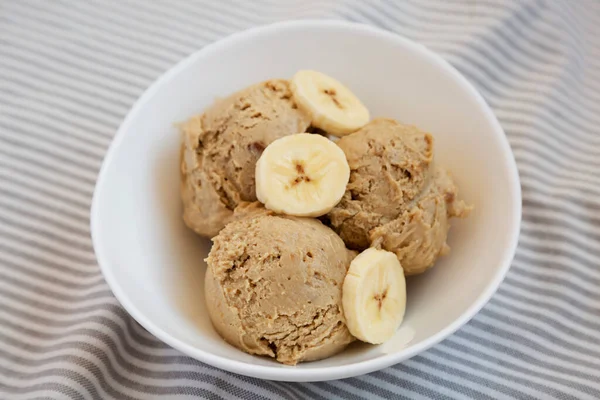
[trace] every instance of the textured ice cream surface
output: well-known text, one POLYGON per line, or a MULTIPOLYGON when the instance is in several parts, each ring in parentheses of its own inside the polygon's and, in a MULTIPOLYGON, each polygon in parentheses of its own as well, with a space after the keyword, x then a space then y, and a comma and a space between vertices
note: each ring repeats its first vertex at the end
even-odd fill
POLYGON ((446 170, 440 167, 434 167, 427 185, 419 196, 413 201, 394 219, 373 229, 369 233, 371 246, 381 248, 395 253, 402 265, 406 275, 413 275, 421 273, 433 266, 438 257, 443 255, 449 251, 449 247, 446 243, 451 217, 466 217, 471 208, 462 201, 456 199, 457 192, 456 187, 451 177, 446 170))
POLYGON ((302 361, 308 361, 326 358, 340 351, 354 339, 346 327, 341 303, 343 282, 349 265, 355 253, 346 249, 342 240, 329 228, 314 219, 278 216, 251 206, 246 215, 240 214, 213 239, 213 246, 206 261, 208 265, 205 281, 205 291, 207 307, 214 326, 220 335, 229 343, 248 353, 273 357, 279 362, 292 365, 302 361))
POLYGON ((181 189, 184 208, 184 222, 202 236, 213 237, 232 219, 233 211, 241 201, 251 202, 256 200, 255 189, 255 165, 263 150, 272 142, 281 137, 306 131, 310 123, 310 118, 294 103, 287 80, 270 80, 249 87, 218 101, 202 114, 191 118, 181 126, 183 137, 181 165, 181 189))
POLYGON ((349 248, 361 251, 372 245, 396 253, 407 275, 421 273, 433 265, 438 256, 449 250, 446 241, 449 225, 448 218, 466 216, 469 209, 457 196, 457 188, 449 174, 443 169, 433 165, 433 136, 413 126, 403 125, 394 120, 381 118, 374 120, 360 130, 341 139, 337 143, 345 153, 351 170, 350 180, 345 194, 341 201, 327 216, 332 227, 341 237, 349 248))

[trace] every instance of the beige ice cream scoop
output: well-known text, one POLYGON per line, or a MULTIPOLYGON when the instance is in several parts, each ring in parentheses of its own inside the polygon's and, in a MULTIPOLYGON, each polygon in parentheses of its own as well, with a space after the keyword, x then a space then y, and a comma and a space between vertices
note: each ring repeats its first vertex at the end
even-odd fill
POLYGON ((292 97, 288 81, 284 80, 270 80, 249 87, 218 101, 201 115, 193 117, 181 126, 184 138, 182 147, 181 170, 181 190, 184 207, 184 222, 202 236, 213 237, 231 220, 235 207, 242 201, 256 201, 255 186, 255 164, 265 148, 276 139, 307 130, 311 118, 303 111, 299 109, 292 97))
POLYGON ((340 351, 354 339, 347 329, 342 308, 342 287, 347 269, 355 253, 347 250, 342 240, 329 228, 314 219, 278 216, 251 205, 244 204, 233 222, 227 225, 213 240, 213 246, 206 261, 208 265, 205 281, 206 302, 213 325, 226 341, 248 353, 273 357, 279 362, 292 365, 302 361, 308 361, 326 358, 340 351))
POLYGON ((342 199, 327 216, 331 225, 350 248, 361 251, 371 246, 384 249, 396 254, 407 276, 422 273, 433 265, 437 258, 449 249, 446 243, 450 217, 465 217, 471 208, 458 198, 458 189, 447 171, 433 164, 433 137, 412 126, 403 125, 394 120, 378 118, 374 120, 358 131, 340 139, 337 143, 346 155, 351 170, 349 183, 342 199))

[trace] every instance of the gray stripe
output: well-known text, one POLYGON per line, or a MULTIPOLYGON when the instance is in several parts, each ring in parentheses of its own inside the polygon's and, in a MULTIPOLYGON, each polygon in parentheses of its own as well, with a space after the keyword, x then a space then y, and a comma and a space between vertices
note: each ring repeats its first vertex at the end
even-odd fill
MULTIPOLYGON (((13 118, 23 118, 27 112, 27 119, 36 125, 49 130, 60 129, 62 134, 76 141, 80 141, 87 145, 101 146, 102 149, 107 149, 112 137, 112 132, 105 132, 94 127, 94 123, 85 118, 85 126, 81 124, 81 121, 77 121, 72 114, 67 117, 63 117, 56 109, 46 110, 32 102, 24 102, 22 96, 13 95, 9 96, 3 96, 0 92, 0 97, 5 107, 12 107, 18 110, 24 114, 20 116, 13 114, 13 118), (23 109, 24 103, 30 109, 23 109), (78 130, 80 134, 75 134, 78 130), (92 131, 93 135, 88 134, 92 131), (84 139, 83 135, 87 136, 84 139), (57 127, 62 126, 62 128, 57 127)), ((4 111, 8 114, 10 111, 4 111)))
MULTIPOLYGON (((567 270, 570 275, 581 279, 590 282, 595 282, 600 279, 587 273, 583 272, 557 260, 552 261, 556 266, 556 268, 563 270, 567 270)), ((520 252, 516 255, 515 259, 520 261, 520 260, 531 265, 540 265, 540 261, 526 255, 520 252)), ((595 265, 584 260, 579 261, 570 259, 569 260, 577 263, 578 265, 583 266, 589 268, 592 272, 595 265)), ((548 255, 554 254, 553 252, 549 252, 548 255)))
MULTIPOLYGON (((158 364, 164 363, 171 364, 177 363, 183 365, 197 365, 198 362, 190 358, 183 358, 178 355, 169 356, 165 355, 154 355, 140 352, 128 343, 131 341, 152 349, 162 349, 169 348, 161 342, 155 341, 148 341, 138 334, 133 327, 129 316, 117 316, 125 328, 111 319, 105 318, 97 318, 96 322, 104 326, 112 331, 120 338, 125 338, 121 344, 126 350, 127 354, 146 362, 158 364)), ((42 330, 39 331, 25 327, 21 324, 14 323, 7 319, 0 317, 4 327, 8 327, 13 330, 25 335, 46 340, 54 340, 62 337, 60 333, 52 334, 42 330)), ((89 336, 101 342, 105 345, 110 345, 110 337, 104 333, 90 328, 79 328, 68 331, 70 336, 89 336)), ((74 321, 73 325, 79 324, 74 321)))
MULTIPOLYGON (((36 285, 42 285, 45 283, 51 283, 58 286, 62 286, 64 290, 84 290, 97 287, 98 283, 83 284, 79 283, 74 283, 69 281, 65 281, 61 279, 56 275, 42 273, 31 270, 18 263, 14 263, 4 258, 0 256, 1 265, 12 268, 12 269, 18 271, 19 275, 23 275, 22 279, 28 279, 27 276, 38 279, 43 282, 37 282, 36 285)), ((28 284, 20 279, 18 280, 8 275, 4 272, 0 272, 0 277, 6 282, 10 282, 15 284, 19 283, 22 287, 28 284)), ((39 287, 44 290, 52 293, 51 289, 48 287, 39 287)), ((44 263, 48 262, 42 261, 44 263)))
POLYGON ((595 291, 586 289, 572 282, 552 277, 542 274, 531 272, 523 268, 513 265, 512 272, 519 275, 519 277, 527 277, 540 282, 551 283, 557 285, 563 285, 565 290, 568 289, 575 293, 583 295, 587 297, 593 298, 597 296, 600 301, 600 295, 595 291))
MULTIPOLYGON (((89 58, 78 52, 74 52, 68 48, 62 49, 66 55, 75 56, 85 61, 92 62, 113 69, 118 65, 118 70, 134 76, 139 76, 149 81, 156 77, 149 75, 145 76, 140 73, 142 69, 136 71, 133 67, 123 65, 123 61, 126 61, 139 63, 139 59, 130 58, 129 60, 124 60, 122 54, 111 52, 111 46, 116 43, 110 43, 100 47, 91 37, 92 42, 86 42, 87 46, 78 48, 86 53, 88 49, 97 51, 100 54, 104 54, 109 57, 89 58), (116 66, 105 60, 115 60, 119 62, 116 66)), ((17 27, 21 26, 23 20, 13 20, 16 15, 27 20, 31 19, 37 23, 29 26, 30 31, 39 34, 41 39, 49 33, 55 34, 57 39, 69 38, 68 29, 62 26, 61 21, 66 21, 59 15, 45 15, 41 12, 20 14, 18 7, 9 15, 13 18, 12 22, 9 18, 10 24, 17 27)), ((138 65, 152 71, 157 71, 161 68, 165 68, 171 62, 167 59, 160 59, 161 64, 153 65, 138 65)), ((132 46, 125 49, 134 53, 140 50, 132 46)), ((86 23, 93 25, 93 20, 87 20, 86 23)), ((69 44, 76 46, 78 42, 73 42, 69 44)), ((62 10, 67 13, 69 9, 66 8, 62 10)), ((45 2, 39 2, 38 5, 43 5, 45 2)), ((156 54, 151 57, 156 60, 156 54)), ((18 6, 19 3, 13 3, 18 6)), ((121 37, 118 39, 125 39, 121 37)))
MULTIPOLYGON (((48 152, 48 149, 41 147, 35 146, 15 140, 7 135, 2 137, 3 147, 13 146, 13 147, 18 149, 27 148, 27 151, 45 156, 46 157, 54 159, 57 163, 61 163, 72 168, 82 168, 88 171, 95 171, 99 169, 91 165, 81 165, 75 160, 61 154, 48 152)), ((12 131, 6 128, 7 124, 0 124, 0 129, 5 129, 6 133, 12 131)), ((94 162, 98 165, 98 160, 94 162)))
MULTIPOLYGON (((132 376, 125 377, 119 374, 110 361, 107 353, 101 348, 89 344, 82 346, 79 350, 81 354, 89 354, 98 357, 107 370, 109 377, 122 386, 140 393, 150 393, 164 395, 178 394, 180 387, 162 386, 139 383, 134 381, 132 376)), ((251 394, 257 399, 268 399, 260 395, 235 386, 220 378, 207 374, 196 374, 184 371, 176 372, 166 372, 148 371, 147 377, 159 378, 162 374, 168 379, 179 379, 196 380, 219 386, 229 397, 234 396, 238 398, 244 398, 251 394)), ((29 366, 37 366, 43 364, 49 364, 59 361, 71 362, 88 370, 98 379, 111 395, 119 394, 118 399, 125 395, 110 385, 96 364, 84 357, 67 354, 62 356, 52 356, 45 359, 31 360, 12 355, 12 359, 20 365, 29 366)), ((123 362, 125 368, 139 375, 140 368, 126 362, 117 354, 113 354, 119 363, 123 362)), ((1 338, 7 343, 19 347, 24 346, 19 341, 0 334, 1 338)), ((47 375, 47 371, 26 374, 29 379, 42 377, 47 375)), ((195 395, 203 392, 194 392, 195 395)), ((4 353, 0 349, 0 354, 4 353)))
MULTIPOLYGON (((49 382, 49 383, 29 385, 30 386, 24 388, 5 384, 0 384, 0 389, 3 389, 7 395, 12 395, 22 393, 27 393, 37 391, 54 391, 60 394, 65 395, 72 399, 76 400, 81 399, 83 394, 71 387, 68 382, 63 383, 49 382)), ((100 398, 97 392, 91 383, 82 375, 73 371, 61 369, 56 369, 52 375, 63 380, 73 381, 80 384, 86 383, 86 389, 93 388, 93 391, 88 391, 87 396, 91 395, 96 398, 100 398)), ((4 368, 0 365, 0 372, 3 374, 8 375, 12 374, 12 371, 4 368)))
MULTIPOLYGON (((569 168, 581 173, 590 173, 594 176, 593 172, 595 167, 600 166, 598 159, 599 154, 587 155, 580 149, 574 149, 570 143, 565 142, 553 144, 552 139, 556 137, 550 134, 546 135, 541 142, 541 139, 536 140, 529 138, 522 140, 517 129, 510 130, 514 133, 511 143, 514 149, 518 148, 522 151, 526 151, 531 155, 540 156, 559 164, 565 164, 564 158, 576 154, 578 159, 569 164, 569 168)), ((585 143, 581 142, 582 147, 590 147, 585 143)), ((561 170, 554 166, 559 171, 561 170)))
MULTIPOLYGON (((73 96, 65 94, 63 88, 65 88, 87 98, 91 102, 96 103, 96 99, 101 105, 103 102, 126 109, 132 106, 132 101, 127 101, 119 96, 114 96, 108 97, 99 91, 92 92, 85 88, 69 80, 58 81, 49 74, 45 74, 43 81, 36 77, 32 77, 25 71, 17 68, 5 61, 0 60, 0 67, 7 71, 10 78, 10 82, 17 84, 21 87, 34 90, 44 90, 49 91, 56 90, 61 92, 61 96, 66 97, 73 100, 73 96)), ((104 111, 107 115, 116 116, 112 111, 95 105, 98 109, 104 111)), ((11 54, 11 58, 23 62, 19 58, 11 54)), ((122 96, 129 100, 131 96, 122 96)))
MULTIPOLYGON (((499 307, 507 311, 511 311, 520 316, 529 318, 529 319, 545 323, 577 340, 581 340, 580 344, 585 345, 587 341, 588 346, 595 344, 600 340, 600 335, 590 335, 573 328, 573 324, 567 324, 550 316, 536 310, 528 309, 525 307, 518 307, 514 306, 502 299, 502 296, 496 296, 493 303, 499 307)), ((579 351, 586 354, 597 354, 597 352, 585 347, 578 346, 574 346, 579 351)), ((551 340, 553 340, 552 335, 543 331, 541 334, 537 333, 534 335, 545 336, 551 340)), ((572 343, 564 346, 566 347, 573 346, 572 343)))
POLYGON ((21 179, 16 179, 12 177, 8 176, 4 176, 3 180, 14 185, 19 185, 21 190, 22 189, 38 194, 47 196, 48 198, 52 198, 61 202, 72 206, 79 211, 88 211, 91 205, 89 201, 85 203, 76 200, 70 197, 67 197, 60 194, 60 191, 56 191, 52 192, 42 187, 36 186, 25 182, 21 179))
MULTIPOLYGON (((570 376, 589 380, 590 385, 595 385, 597 381, 598 377, 591 374, 586 374, 567 368, 563 365, 549 365, 537 359, 529 354, 504 345, 499 343, 492 343, 490 340, 479 337, 467 332, 466 330, 462 330, 460 336, 467 339, 471 342, 480 344, 486 347, 491 348, 500 353, 505 354, 518 355, 521 360, 526 362, 530 365, 534 365, 549 371, 560 372, 564 378, 556 382, 566 382, 573 383, 569 379, 570 376)), ((493 327, 478 320, 473 320, 472 324, 470 325, 472 329, 476 329, 488 333, 492 332, 496 335, 526 346, 536 350, 543 354, 554 356, 557 354, 529 340, 525 337, 512 334, 496 326, 493 327)), ((600 396, 600 390, 594 389, 593 386, 581 385, 587 390, 600 396)), ((559 358, 564 358, 564 355, 560 355, 559 358)), ((579 360, 580 364, 585 361, 579 360)))
MULTIPOLYGON (((99 382, 103 392, 107 393, 110 397, 126 400, 136 400, 140 398, 131 397, 120 391, 113 388, 107 381, 99 367, 87 359, 80 357, 74 357, 72 360, 74 365, 76 365, 78 369, 91 373, 99 382)), ((46 370, 39 372, 26 374, 26 375, 9 370, 5 372, 7 376, 16 376, 22 378, 20 379, 26 378, 29 380, 39 378, 58 376, 62 376, 67 377, 75 375, 78 376, 78 379, 83 379, 82 375, 74 372, 74 371, 61 368, 47 368, 46 370)), ((22 360, 9 354, 4 351, 0 350, 0 355, 6 357, 10 356, 13 362, 20 365, 22 360)), ((17 389, 21 388, 16 388, 20 393, 25 391, 17 389)), ((64 360, 68 360, 66 356, 64 360)))
MULTIPOLYGON (((91 35, 86 47, 112 58, 120 62, 140 63, 139 55, 156 61, 156 65, 142 65, 150 71, 158 71, 167 67, 178 57, 184 54, 171 54, 164 58, 165 52, 170 53, 174 51, 167 47, 162 47, 157 43, 150 43, 138 34, 134 40, 118 35, 119 45, 124 52, 113 52, 115 42, 102 43, 100 38, 91 35), (146 53, 139 45, 162 50, 162 52, 155 54, 146 53), (131 51, 131 56, 123 55, 131 51)), ((18 14, 23 18, 31 19, 40 23, 34 31, 44 34, 44 28, 52 31, 59 38, 69 38, 68 31, 74 27, 96 28, 95 19, 86 19, 84 23, 78 23, 72 6, 63 8, 60 15, 54 13, 52 8, 48 9, 44 8, 45 2, 36 2, 36 11, 33 15, 19 9, 19 3, 14 3, 18 6, 13 10, 13 17, 18 14), (65 14, 72 18, 65 19, 65 14)), ((107 28, 111 26, 119 28, 123 25, 115 25, 109 20, 103 20, 105 34, 107 28)), ((121 69, 136 76, 136 71, 127 67, 121 69)), ((118 18, 118 14, 112 13, 112 19, 118 18)), ((110 34, 115 35, 115 30, 109 30, 110 34)), ((133 20, 126 20, 131 24, 133 20)), ((20 22, 14 21, 16 26, 20 22)), ((152 75, 145 78, 151 79, 152 75)))
MULTIPOLYGON (((96 101, 88 99, 82 102, 81 98, 78 98, 71 94, 66 93, 62 88, 53 87, 49 87, 46 83, 34 80, 19 79, 15 74, 9 74, 11 77, 11 83, 19 85, 22 89, 54 95, 56 95, 58 90, 61 97, 74 103, 81 103, 89 107, 93 107, 95 111, 101 111, 106 116, 116 119, 123 116, 118 114, 113 110, 106 108, 106 104, 102 104, 103 99, 98 99, 101 101, 96 101)), ((10 71, 11 67, 5 64, 0 64, 0 67, 4 70, 10 71)), ((108 100, 108 99, 103 102, 109 103, 113 103, 115 99, 108 100)), ((99 97, 89 94, 88 96, 95 97, 99 97)), ((123 104, 127 104, 124 101, 123 104)))
MULTIPOLYGON (((531 179, 542 185, 548 185, 549 189, 562 189, 577 190, 583 192, 579 194, 580 199, 582 194, 592 197, 596 197, 600 195, 600 187, 595 186, 598 182, 583 180, 569 181, 568 178, 563 178, 559 180, 551 175, 546 175, 544 169, 529 161, 516 156, 520 166, 520 172, 522 180, 531 179)), ((525 194, 529 190, 523 182, 522 183, 525 194)), ((569 193, 569 196, 577 197, 577 193, 569 193)))
MULTIPOLYGON (((105 126, 106 130, 110 132, 116 130, 118 123, 107 123, 106 119, 100 117, 96 114, 92 115, 87 112, 77 108, 77 104, 75 104, 70 107, 65 107, 64 104, 56 103, 52 103, 52 110, 60 110, 67 115, 71 115, 76 118, 86 120, 99 125, 105 126)), ((2 79, 0 76, 0 87, 2 87, 2 93, 0 94, 0 98, 4 98, 1 94, 7 94, 16 99, 23 100, 34 103, 43 103, 38 93, 28 93, 28 91, 16 91, 5 87, 6 85, 1 85, 2 79)), ((110 138, 114 135, 110 134, 110 138)))
MULTIPOLYGON (((518 399, 527 399, 532 397, 507 385, 500 384, 496 383, 491 380, 482 378, 462 371, 459 371, 452 367, 431 360, 425 357, 419 356, 412 358, 410 364, 421 364, 452 375, 475 383, 484 384, 486 388, 490 388, 518 399)), ((411 368, 402 364, 398 364, 392 368, 407 372, 412 370, 411 368)), ((483 398, 488 396, 484 394, 480 395, 479 394, 475 395, 470 394, 469 398, 483 398)), ((449 382, 451 383, 444 385, 448 387, 452 387, 453 382, 449 382)))
POLYGON ((33 206, 41 209, 50 210, 54 213, 71 219, 80 222, 85 221, 85 218, 81 217, 81 216, 65 210, 57 208, 48 204, 42 203, 41 201, 35 200, 28 196, 22 193, 18 193, 12 190, 0 188, 0 194, 19 201, 33 206))
MULTIPOLYGON (((495 333, 502 333, 504 337, 536 350, 545 355, 550 355, 554 357, 560 357, 565 361, 571 362, 580 366, 586 365, 593 369, 599 369, 597 364, 592 362, 576 358, 575 352, 578 352, 585 356, 593 356, 598 357, 598 352, 592 351, 588 348, 570 343, 546 331, 526 322, 520 321, 519 328, 528 331, 527 337, 523 338, 516 334, 512 334, 501 328, 495 327, 495 333), (544 338, 551 342, 559 345, 559 349, 571 352, 573 356, 561 354, 544 345, 533 342, 528 338, 532 336, 539 338, 544 338)), ((503 314, 496 312, 489 307, 482 311, 482 314, 494 320, 502 321, 506 324, 511 325, 514 323, 514 319, 503 314)), ((489 330, 489 324, 486 325, 489 330)))
MULTIPOLYGON (((90 244, 84 244, 61 238, 57 233, 54 237, 48 231, 38 228, 32 228, 17 222, 6 219, 0 216, 0 222, 2 222, 7 226, 21 230, 25 230, 25 232, 15 233, 5 232, 0 227, 0 236, 12 240, 20 241, 25 245, 29 245, 33 247, 37 246, 42 251, 61 257, 68 258, 72 258, 76 261, 80 261, 84 263, 94 263, 93 250, 90 244), (74 249, 89 253, 90 257, 75 256, 70 252, 74 249), (47 240, 50 244, 44 244, 39 240, 28 238, 36 235, 47 240), (35 235, 31 235, 27 233, 28 230, 35 235), (60 246, 55 248, 54 246, 60 246)), ((14 254, 25 255, 25 253, 17 253, 14 254)))
POLYGON ((58 221, 52 220, 45 217, 41 214, 33 214, 25 210, 20 209, 12 206, 13 205, 2 203, 0 202, 2 209, 8 211, 12 213, 18 218, 26 217, 34 220, 42 225, 50 225, 52 229, 56 229, 56 234, 58 234, 61 230, 67 232, 74 234, 79 234, 81 238, 90 238, 90 233, 88 229, 84 226, 80 226, 79 228, 74 228, 64 224, 58 221))
POLYGON ((591 315, 597 315, 598 311, 597 307, 583 303, 579 300, 568 295, 564 292, 560 292, 554 289, 548 288, 542 288, 533 286, 516 279, 511 276, 507 276, 506 281, 513 287, 520 288, 529 292, 535 293, 538 295, 544 296, 555 299, 563 299, 576 308, 591 315))
MULTIPOLYGON (((48 182, 48 176, 40 176, 36 173, 27 170, 20 167, 14 163, 4 163, 8 159, 0 159, 0 166, 4 166, 16 175, 24 176, 32 180, 38 180, 48 184, 50 184, 58 190, 63 191, 68 191, 82 197, 91 198, 93 194, 93 190, 86 190, 86 186, 82 185, 76 185, 68 186, 62 182, 57 180, 52 180, 52 182, 48 182)), ((89 235, 89 230, 82 236, 89 235)), ((81 232, 86 232, 82 230, 81 232)))
MULTIPOLYGON (((33 263, 44 264, 46 268, 72 275, 74 277, 89 277, 98 276, 99 272, 95 269, 89 267, 87 268, 75 268, 47 260, 47 257, 39 257, 39 255, 29 254, 0 243, 0 249, 6 254, 10 254, 19 258, 33 262, 33 263)), ((53 253, 65 259, 74 258, 67 254, 62 254, 53 249, 53 253)), ((85 265, 93 265, 89 260, 82 264, 85 265)), ((34 246, 38 246, 36 242, 32 242, 34 246)), ((0 256, 0 260, 4 259, 0 256)), ((3 236, 1 232, 0 236, 3 236)))
MULTIPOLYGON (((581 317, 571 312, 566 308, 552 304, 552 305, 539 299, 537 295, 535 300, 504 288, 499 289, 500 294, 506 297, 520 301, 524 305, 531 307, 535 306, 537 309, 551 311, 562 316, 564 318, 574 324, 590 329, 600 330, 600 324, 593 320, 581 317)), ((507 287, 509 285, 503 285, 507 287)))
MULTIPOLYGON (((598 151, 594 146, 590 147, 586 141, 592 141, 592 137, 581 137, 571 136, 565 137, 564 131, 568 127, 561 128, 549 122, 546 115, 541 115, 534 118, 524 113, 523 110, 504 108, 505 113, 500 117, 500 121, 504 124, 519 124, 526 125, 525 129, 511 129, 511 136, 518 139, 527 138, 533 143, 538 144, 546 148, 551 153, 554 151, 562 152, 566 150, 571 150, 570 155, 576 155, 577 158, 584 158, 585 161, 597 161, 598 151), (545 135, 538 138, 544 140, 534 140, 537 138, 531 134, 535 132, 540 132, 540 128, 544 132, 552 132, 552 135, 545 135), (530 121, 526 119, 528 116, 530 121)), ((579 161, 578 159, 573 161, 579 161)))
MULTIPOLYGON (((229 394, 242 398, 246 397, 250 392, 212 375, 188 371, 154 371, 138 367, 125 359, 117 350, 111 340, 109 347, 111 353, 119 365, 134 374, 147 379, 183 379, 216 383, 229 394)), ((171 387, 146 384, 142 385, 133 383, 134 376, 120 379, 119 374, 109 361, 105 351, 106 347, 97 347, 87 343, 73 341, 75 342, 65 342, 54 345, 54 350, 75 350, 82 355, 86 353, 95 356, 104 361, 110 375, 115 381, 124 386, 144 393, 175 394, 176 388, 171 387)), ((35 366, 63 361, 72 361, 76 363, 87 359, 69 354, 65 354, 32 360, 14 356, 12 357, 18 360, 19 364, 27 366, 35 366)), ((0 338, 6 343, 17 348, 25 348, 30 352, 37 352, 36 347, 24 344, 18 339, 4 335, 0 333, 0 338)), ((275 391, 271 394, 282 394, 282 391, 275 391)), ((257 395, 257 399, 265 399, 264 396, 257 395)), ((31 375, 38 376, 36 373, 31 375)))
MULTIPOLYGON (((470 367, 504 379, 510 387, 510 382, 516 382, 524 386, 536 389, 540 392, 540 398, 545 398, 548 394, 554 398, 567 399, 577 399, 577 397, 568 394, 567 392, 543 385, 538 384, 528 379, 528 375, 539 377, 539 373, 530 371, 513 364, 502 362, 495 358, 458 344, 451 340, 446 340, 443 346, 439 346, 431 350, 432 353, 450 362, 466 365, 470 367), (453 349, 465 354, 473 355, 482 361, 475 363, 462 358, 458 358, 451 354, 444 351, 444 346, 453 349), (493 369, 486 366, 483 362, 489 362, 497 368, 493 369), (511 372, 510 375, 498 370, 505 369, 511 372), (515 376, 515 373, 523 374, 519 377, 515 376)), ((547 377, 548 381, 555 382, 553 377, 547 377)), ((423 360, 419 358, 419 363, 423 360)), ((518 395, 514 398, 520 398, 518 395)))

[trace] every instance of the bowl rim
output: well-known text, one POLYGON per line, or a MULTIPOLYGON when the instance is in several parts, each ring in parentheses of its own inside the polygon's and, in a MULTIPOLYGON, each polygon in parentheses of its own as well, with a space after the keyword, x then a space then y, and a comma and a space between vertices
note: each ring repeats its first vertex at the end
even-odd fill
POLYGON ((507 138, 496 117, 481 95, 469 81, 444 59, 423 45, 389 31, 358 23, 336 20, 308 20, 287 21, 264 25, 238 32, 207 45, 188 56, 164 73, 148 87, 131 108, 118 130, 107 152, 99 173, 92 200, 90 223, 92 241, 100 269, 105 279, 118 301, 137 322, 160 340, 179 351, 200 361, 227 371, 252 377, 280 381, 311 382, 346 378, 373 372, 401 362, 435 345, 456 331, 470 320, 489 300, 496 291, 509 269, 517 247, 521 222, 521 188, 517 166, 507 138), (513 213, 511 217, 510 245, 505 249, 500 267, 479 297, 462 315, 446 327, 419 344, 402 351, 348 365, 337 366, 294 368, 295 367, 254 365, 245 362, 229 359, 204 351, 173 337, 156 325, 133 304, 113 274, 106 257, 103 244, 98 231, 99 198, 105 184, 107 169, 137 113, 157 92, 167 82, 198 59, 240 41, 249 40, 256 36, 275 33, 288 28, 302 29, 321 28, 333 28, 369 34, 401 44, 415 52, 421 53, 447 73, 466 91, 475 99, 492 125, 494 133, 498 136, 506 167, 508 168, 513 213))

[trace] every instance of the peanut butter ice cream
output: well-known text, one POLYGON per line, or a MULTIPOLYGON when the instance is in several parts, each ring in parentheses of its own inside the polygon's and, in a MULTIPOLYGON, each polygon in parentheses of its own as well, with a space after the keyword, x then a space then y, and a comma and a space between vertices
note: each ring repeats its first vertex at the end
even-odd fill
POLYGON ((250 207, 242 206, 235 218, 213 240, 213 246, 206 261, 208 265, 205 281, 205 293, 208 310, 215 328, 226 341, 248 353, 273 357, 279 362, 292 365, 299 362, 322 359, 339 352, 354 339, 347 329, 342 309, 342 285, 349 265, 355 253, 346 249, 342 240, 329 228, 314 219, 279 216, 251 205, 250 207))
POLYGON ((310 123, 310 117, 298 108, 292 98, 288 81, 284 80, 270 80, 249 87, 217 102, 201 115, 193 117, 181 126, 184 137, 181 164, 181 189, 184 208, 184 221, 192 229, 201 235, 212 238, 231 220, 234 208, 242 201, 255 202, 255 165, 263 150, 274 140, 284 136, 306 131, 310 123))
POLYGON ((360 130, 340 139, 337 143, 345 153, 351 170, 350 180, 345 194, 340 202, 328 215, 331 226, 341 237, 349 248, 361 251, 371 246, 394 252, 400 261, 406 275, 422 273, 433 265, 437 258, 449 250, 446 240, 450 217, 466 217, 470 208, 457 197, 457 188, 448 172, 433 163, 433 137, 412 126, 405 126, 393 120, 380 118, 374 120, 360 130))

